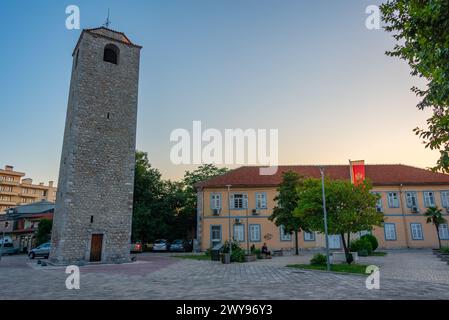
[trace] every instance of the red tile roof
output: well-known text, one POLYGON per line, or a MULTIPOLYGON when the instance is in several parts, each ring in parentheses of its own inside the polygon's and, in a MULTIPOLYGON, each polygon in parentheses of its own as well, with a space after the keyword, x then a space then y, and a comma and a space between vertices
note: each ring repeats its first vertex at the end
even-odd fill
MULTIPOLYGON (((314 165, 291 165, 286 166, 279 166, 276 174, 272 175, 259 175, 259 167, 255 166, 247 166, 238 168, 230 171, 222 176, 218 176, 197 184, 198 188, 217 187, 224 187, 229 184, 235 187, 273 187, 279 185, 282 180, 282 172, 294 171, 303 176, 316 178, 320 178, 320 166, 314 165)), ((447 174, 433 172, 429 170, 400 164, 379 164, 377 165, 365 165, 366 176, 375 186, 390 185, 449 185, 449 175, 447 174)), ((349 165, 328 165, 323 167, 325 168, 325 176, 334 179, 350 179, 349 165)))

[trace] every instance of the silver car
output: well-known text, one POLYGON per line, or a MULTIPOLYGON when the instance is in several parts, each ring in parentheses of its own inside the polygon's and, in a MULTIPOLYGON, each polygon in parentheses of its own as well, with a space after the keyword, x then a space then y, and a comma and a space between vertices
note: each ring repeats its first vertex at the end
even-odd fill
POLYGON ((46 242, 48 243, 44 243, 35 248, 31 250, 30 249, 29 255, 28 253, 29 258, 33 259, 36 257, 43 257, 47 259, 48 259, 50 251, 50 242, 46 242))
POLYGON ((169 249, 169 242, 167 240, 163 239, 159 239, 155 241, 154 240, 153 247, 153 251, 168 251, 169 249))

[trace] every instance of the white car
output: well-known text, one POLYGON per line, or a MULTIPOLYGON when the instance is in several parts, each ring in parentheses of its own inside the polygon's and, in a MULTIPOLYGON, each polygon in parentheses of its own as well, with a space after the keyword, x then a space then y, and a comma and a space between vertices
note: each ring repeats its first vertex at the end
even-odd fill
POLYGON ((169 249, 169 242, 167 240, 163 239, 157 239, 159 240, 155 240, 153 244, 153 251, 168 251, 169 249))

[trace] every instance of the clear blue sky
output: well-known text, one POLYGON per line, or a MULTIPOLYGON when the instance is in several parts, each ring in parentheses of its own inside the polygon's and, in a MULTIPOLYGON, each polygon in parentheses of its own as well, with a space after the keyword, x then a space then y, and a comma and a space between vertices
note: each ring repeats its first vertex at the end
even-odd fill
POLYGON ((0 165, 11 164, 37 181, 57 180, 69 85, 72 50, 81 31, 65 29, 65 6, 76 3, 81 11, 81 28, 97 27, 104 22, 108 7, 111 11, 112 28, 125 32, 134 43, 142 45, 137 148, 149 152, 151 162, 168 178, 179 178, 188 167, 172 165, 169 159, 169 151, 173 144, 169 140, 170 132, 177 127, 191 129, 193 120, 201 120, 204 128, 279 128, 279 159, 282 164, 347 163, 348 159, 364 159, 369 163, 405 163, 424 167, 433 165, 437 155, 425 149, 412 130, 415 126, 424 124, 427 114, 414 108, 417 100, 408 89, 418 81, 411 77, 405 62, 385 56, 383 52, 393 46, 392 37, 381 30, 372 31, 365 29, 365 7, 378 1, 221 0, 71 1, 31 1, 7 0, 0 3, 1 44, 0 59, 0 117, 2 137, 0 141, 0 165))

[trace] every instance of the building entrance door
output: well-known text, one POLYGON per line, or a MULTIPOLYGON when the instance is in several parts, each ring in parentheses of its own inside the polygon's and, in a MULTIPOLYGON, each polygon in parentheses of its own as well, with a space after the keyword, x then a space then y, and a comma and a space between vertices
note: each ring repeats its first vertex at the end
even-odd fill
POLYGON ((93 262, 97 261, 101 261, 102 250, 103 238, 103 234, 92 234, 91 244, 90 257, 90 261, 93 262))

